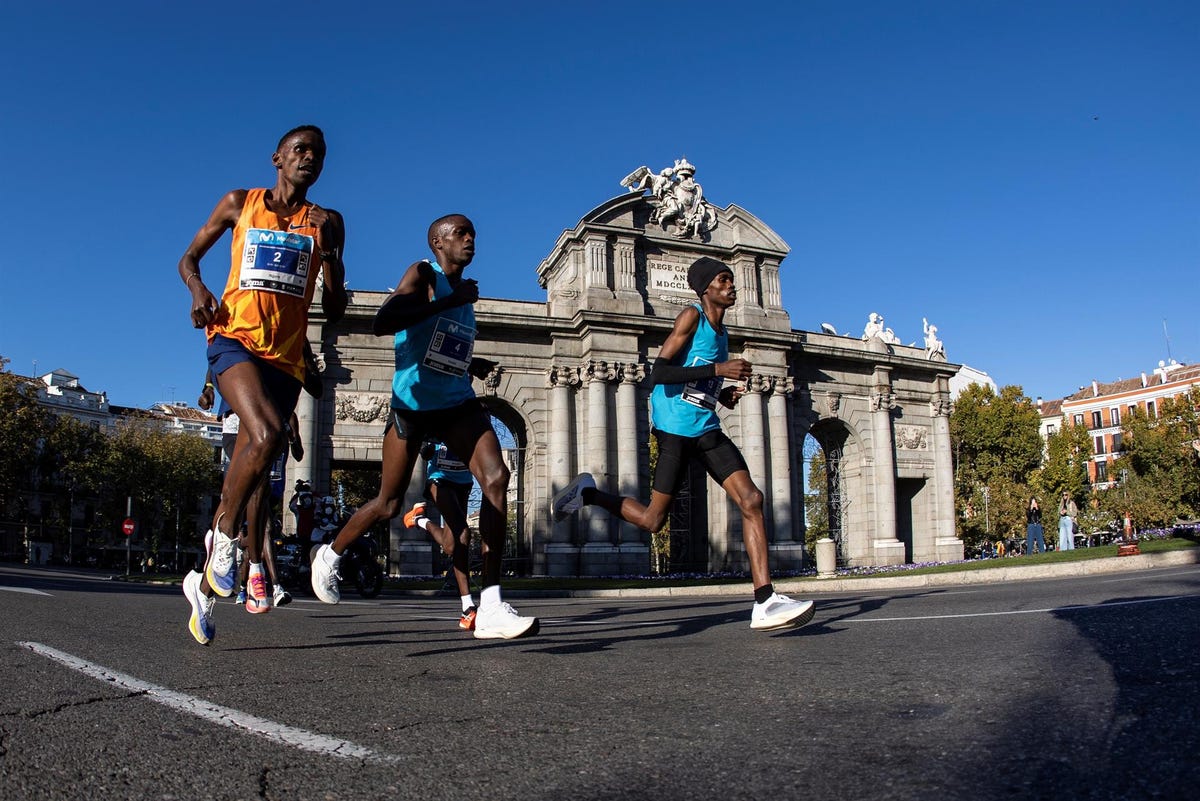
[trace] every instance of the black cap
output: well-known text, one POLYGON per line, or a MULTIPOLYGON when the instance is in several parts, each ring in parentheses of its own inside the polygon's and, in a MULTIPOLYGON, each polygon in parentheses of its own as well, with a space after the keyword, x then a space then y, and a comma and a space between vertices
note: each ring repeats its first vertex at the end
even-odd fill
POLYGON ((689 267, 687 278, 689 285, 699 296, 703 296, 707 288, 714 278, 722 272, 732 272, 731 268, 719 260, 706 256, 698 259, 689 267))

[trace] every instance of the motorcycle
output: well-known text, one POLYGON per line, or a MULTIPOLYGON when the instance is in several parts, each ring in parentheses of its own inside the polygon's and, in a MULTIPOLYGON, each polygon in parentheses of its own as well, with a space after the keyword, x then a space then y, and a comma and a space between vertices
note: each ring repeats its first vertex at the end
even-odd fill
POLYGON ((353 583, 362 598, 372 598, 380 594, 383 586, 383 571, 379 563, 380 548, 369 532, 364 532, 342 555, 339 568, 340 581, 353 583))
MULTIPOLYGON (((373 598, 381 593, 383 585, 383 571, 379 563, 380 548, 369 532, 364 532, 342 555, 339 566, 339 581, 353 584, 362 598, 373 598)), ((317 504, 314 536, 319 536, 321 542, 327 544, 334 541, 348 519, 339 517, 332 496, 327 496, 317 504)), ((311 582, 311 560, 316 557, 318 546, 314 544, 307 554, 304 569, 306 580, 311 582)))

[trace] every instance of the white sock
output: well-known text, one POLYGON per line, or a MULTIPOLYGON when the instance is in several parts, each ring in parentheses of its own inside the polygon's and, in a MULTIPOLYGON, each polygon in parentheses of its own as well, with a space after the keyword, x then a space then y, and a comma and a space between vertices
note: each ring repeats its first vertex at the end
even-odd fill
POLYGON ((263 570, 263 566, 261 562, 259 563, 255 563, 251 562, 249 566, 249 575, 252 576, 256 574, 262 574, 263 570))
POLYGON ((431 522, 429 518, 422 516, 416 519, 416 526, 423 530, 428 531, 430 523, 431 522))
POLYGON ((471 609, 474 605, 473 599, 471 595, 467 594, 460 597, 462 607, 462 611, 465 613, 471 609))
POLYGON ((324 558, 328 565, 336 567, 340 560, 340 556, 333 551, 331 546, 321 550, 322 558, 324 558))
POLYGON ((501 604, 501 598, 500 585, 496 584, 482 589, 481 594, 480 607, 482 607, 501 604))

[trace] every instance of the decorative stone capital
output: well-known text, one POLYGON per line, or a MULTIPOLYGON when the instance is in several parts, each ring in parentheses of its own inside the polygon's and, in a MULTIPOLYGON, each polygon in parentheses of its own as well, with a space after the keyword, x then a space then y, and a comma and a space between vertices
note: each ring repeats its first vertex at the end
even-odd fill
POLYGON ((581 375, 584 382, 590 384, 597 381, 604 382, 613 381, 617 376, 617 370, 616 365, 600 360, 590 360, 581 365, 581 375))
POLYGON ((622 384, 636 384, 644 379, 645 373, 643 366, 638 363, 630 362, 619 365, 620 380, 622 384))
POLYGON ((890 411, 896 408, 896 403, 894 394, 887 390, 879 390, 870 394, 870 409, 872 412, 885 411, 890 411))
POLYGON ((558 365, 554 365, 549 368, 547 372, 547 387, 567 389, 580 384, 579 368, 570 366, 558 365))
POLYGON ((940 394, 934 396, 930 402, 930 414, 934 417, 945 417, 950 415, 951 405, 948 396, 940 394))
POLYGON ((780 395, 784 397, 790 397, 795 390, 794 381, 791 376, 775 376, 770 378, 771 384, 770 390, 773 394, 780 395))
POLYGON ((772 380, 770 376, 754 373, 745 383, 745 390, 747 394, 759 394, 766 393, 771 387, 772 380))

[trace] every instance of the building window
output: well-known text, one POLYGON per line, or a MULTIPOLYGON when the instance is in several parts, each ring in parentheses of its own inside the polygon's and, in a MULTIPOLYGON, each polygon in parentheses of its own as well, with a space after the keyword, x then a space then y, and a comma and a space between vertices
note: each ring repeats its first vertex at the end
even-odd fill
POLYGON ((1073 416, 1073 421, 1076 426, 1083 426, 1083 417, 1082 413, 1078 413, 1073 416))
POLYGON ((1128 408, 1129 413, 1132 415, 1137 409, 1137 405, 1135 404, 1130 404, 1128 408))
POLYGON ((1056 425, 1052 424, 1047 426, 1047 435, 1054 435, 1057 429, 1056 425))
POLYGON ((1092 419, 1092 423, 1091 428, 1096 429, 1102 427, 1102 415, 1100 410, 1094 410, 1091 415, 1092 419))
POLYGON ((1120 412, 1119 407, 1113 407, 1109 409, 1110 413, 1110 426, 1120 426, 1120 412))
POLYGON ((1101 461, 1096 463, 1096 479, 1098 483, 1107 481, 1107 462, 1101 461))
POLYGON ((1151 400, 1147 402, 1146 406, 1147 414, 1148 418, 1152 419, 1156 419, 1157 417, 1155 401, 1151 400))
POLYGON ((1094 452, 1097 456, 1106 453, 1104 440, 1104 436, 1096 436, 1094 439, 1094 452))
POLYGON ((1122 450, 1122 434, 1119 432, 1112 434, 1112 453, 1120 453, 1122 450))

